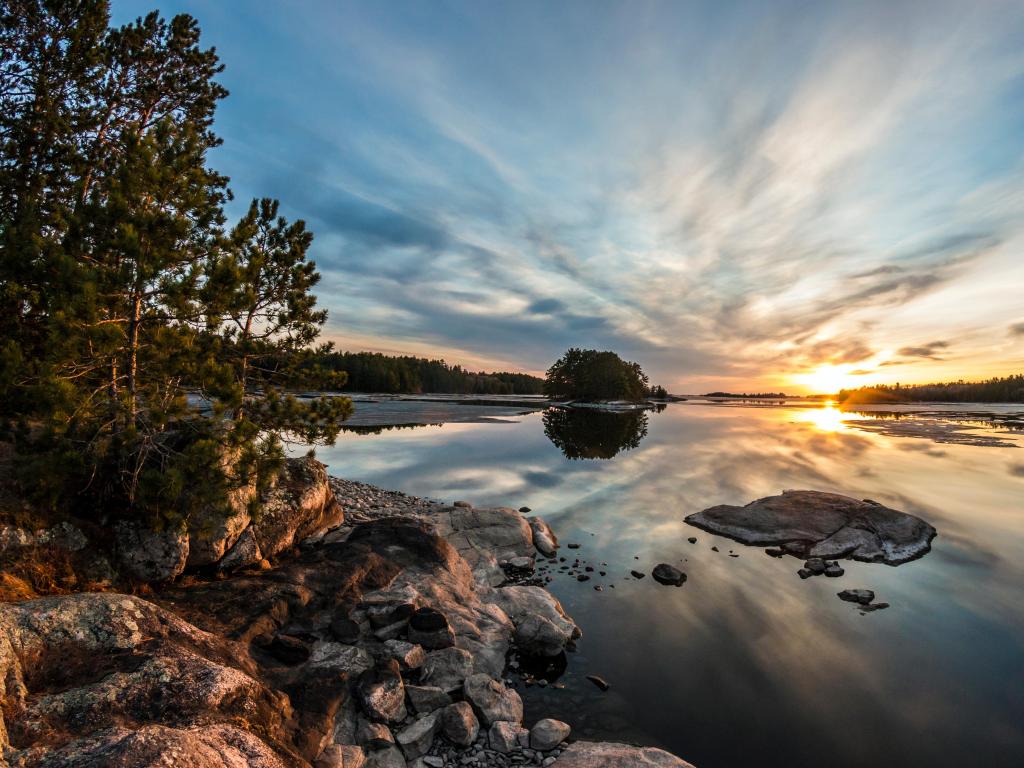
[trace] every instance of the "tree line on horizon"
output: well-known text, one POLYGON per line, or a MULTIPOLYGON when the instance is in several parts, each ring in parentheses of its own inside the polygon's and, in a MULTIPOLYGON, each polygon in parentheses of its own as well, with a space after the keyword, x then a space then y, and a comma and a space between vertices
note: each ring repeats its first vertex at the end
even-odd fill
POLYGON ((344 372, 346 380, 338 391, 414 394, 433 393, 490 395, 537 395, 543 393, 544 379, 524 373, 504 372, 472 372, 457 364, 451 365, 444 360, 423 358, 412 356, 391 356, 373 352, 344 352, 325 350, 310 357, 304 368, 315 370, 319 378, 323 371, 344 372))
POLYGON ((840 403, 859 403, 914 402, 1024 402, 1024 373, 1002 377, 995 377, 984 381, 974 382, 962 381, 916 385, 883 385, 867 386, 850 390, 841 390, 836 397, 840 403))

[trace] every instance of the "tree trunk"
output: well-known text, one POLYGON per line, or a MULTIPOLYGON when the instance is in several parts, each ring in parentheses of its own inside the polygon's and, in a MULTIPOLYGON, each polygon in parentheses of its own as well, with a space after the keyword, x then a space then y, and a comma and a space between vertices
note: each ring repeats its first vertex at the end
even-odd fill
POLYGON ((128 341, 129 353, 128 362, 127 383, 129 395, 129 415, 132 426, 136 423, 137 413, 137 355, 139 339, 139 333, 141 322, 141 297, 136 295, 133 299, 131 320, 129 324, 128 341))

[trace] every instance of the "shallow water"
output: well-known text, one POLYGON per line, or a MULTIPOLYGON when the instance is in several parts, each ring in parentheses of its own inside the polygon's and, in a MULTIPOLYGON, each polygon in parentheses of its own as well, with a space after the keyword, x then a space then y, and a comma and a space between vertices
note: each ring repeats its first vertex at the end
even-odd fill
POLYGON ((559 681, 565 688, 522 688, 529 722, 544 714, 573 724, 575 734, 663 746, 703 768, 741 766, 1024 766, 1024 435, 984 415, 1023 412, 1024 407, 954 407, 949 417, 970 435, 998 438, 997 444, 938 443, 945 431, 897 434, 860 428, 853 419, 874 419, 870 414, 844 414, 829 407, 740 407, 680 402, 644 418, 529 414, 508 423, 455 423, 366 434, 344 433, 334 447, 317 451, 334 474, 437 499, 467 499, 478 505, 528 506, 549 520, 563 543, 579 542, 581 549, 560 551, 608 572, 584 584, 560 574, 549 585, 585 633, 559 681), (898 567, 844 561, 845 577, 802 580, 795 574, 801 563, 708 534, 683 523, 683 516, 715 504, 741 504, 788 488, 830 491, 873 500, 923 517, 939 530, 931 552, 921 559, 898 567), (659 562, 675 563, 690 577, 680 589, 628 577, 634 567, 647 573, 659 562), (871 589, 892 608, 864 615, 835 592, 857 586, 871 589), (598 673, 612 686, 603 694, 584 677, 598 673))

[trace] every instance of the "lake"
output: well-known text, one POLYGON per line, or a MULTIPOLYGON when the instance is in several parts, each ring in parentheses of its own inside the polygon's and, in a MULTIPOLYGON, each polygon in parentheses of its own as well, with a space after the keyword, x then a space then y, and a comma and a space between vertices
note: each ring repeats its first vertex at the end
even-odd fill
MULTIPOLYGON (((520 685, 530 722, 542 714, 566 720, 577 735, 661 746, 704 768, 743 766, 1024 766, 1024 433, 1020 429, 1024 406, 917 406, 848 415, 831 406, 795 404, 757 406, 685 402, 670 405, 661 412, 614 414, 551 411, 501 416, 499 421, 396 428, 373 434, 344 432, 334 447, 317 450, 334 474, 441 500, 467 499, 476 505, 528 506, 548 520, 563 542, 560 554, 596 567, 588 583, 553 571, 550 587, 585 633, 563 672, 552 671, 548 687, 520 685), (769 558, 762 550, 705 533, 683 522, 684 516, 716 504, 743 504, 785 489, 812 489, 871 499, 924 518, 939 530, 930 554, 899 567, 843 561, 844 577, 799 579, 797 558, 769 558), (648 574, 659 561, 675 564, 689 576, 679 589, 628 576, 633 568, 648 574), (866 614, 835 596, 844 588, 870 588, 891 608, 866 614), (590 673, 607 679, 611 689, 604 693, 585 678, 590 673)), ((363 423, 372 422, 373 405, 361 404, 363 423)))

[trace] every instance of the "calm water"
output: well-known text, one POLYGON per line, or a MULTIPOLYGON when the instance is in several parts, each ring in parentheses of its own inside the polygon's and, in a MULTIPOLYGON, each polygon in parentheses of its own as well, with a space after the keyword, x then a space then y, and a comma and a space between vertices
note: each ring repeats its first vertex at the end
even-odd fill
MULTIPOLYGON (((335 447, 318 451, 335 474, 448 501, 463 497, 479 505, 529 506, 549 520, 563 541, 582 544, 574 554, 608 573, 584 584, 561 574, 549 585, 585 633, 560 680, 565 688, 524 688, 528 722, 544 713, 567 720, 578 734, 663 746, 704 768, 743 766, 1024 766, 1024 434, 971 415, 968 436, 997 437, 999 445, 967 445, 859 429, 833 408, 731 407, 683 403, 646 416, 528 414, 508 423, 453 424, 343 435, 335 447), (685 525, 683 516, 715 504, 739 504, 789 488, 830 491, 871 499, 924 517, 940 532, 927 557, 899 567, 846 562, 844 578, 799 580, 795 558, 777 558, 685 525), (660 561, 679 564, 690 578, 680 589, 627 578, 633 567, 647 572, 660 561), (892 608, 865 615, 835 597, 838 589, 868 587, 892 608), (602 694, 583 676, 601 674, 612 687, 602 694)), ((991 411, 1001 417, 1024 409, 978 407, 952 410, 991 411)))

